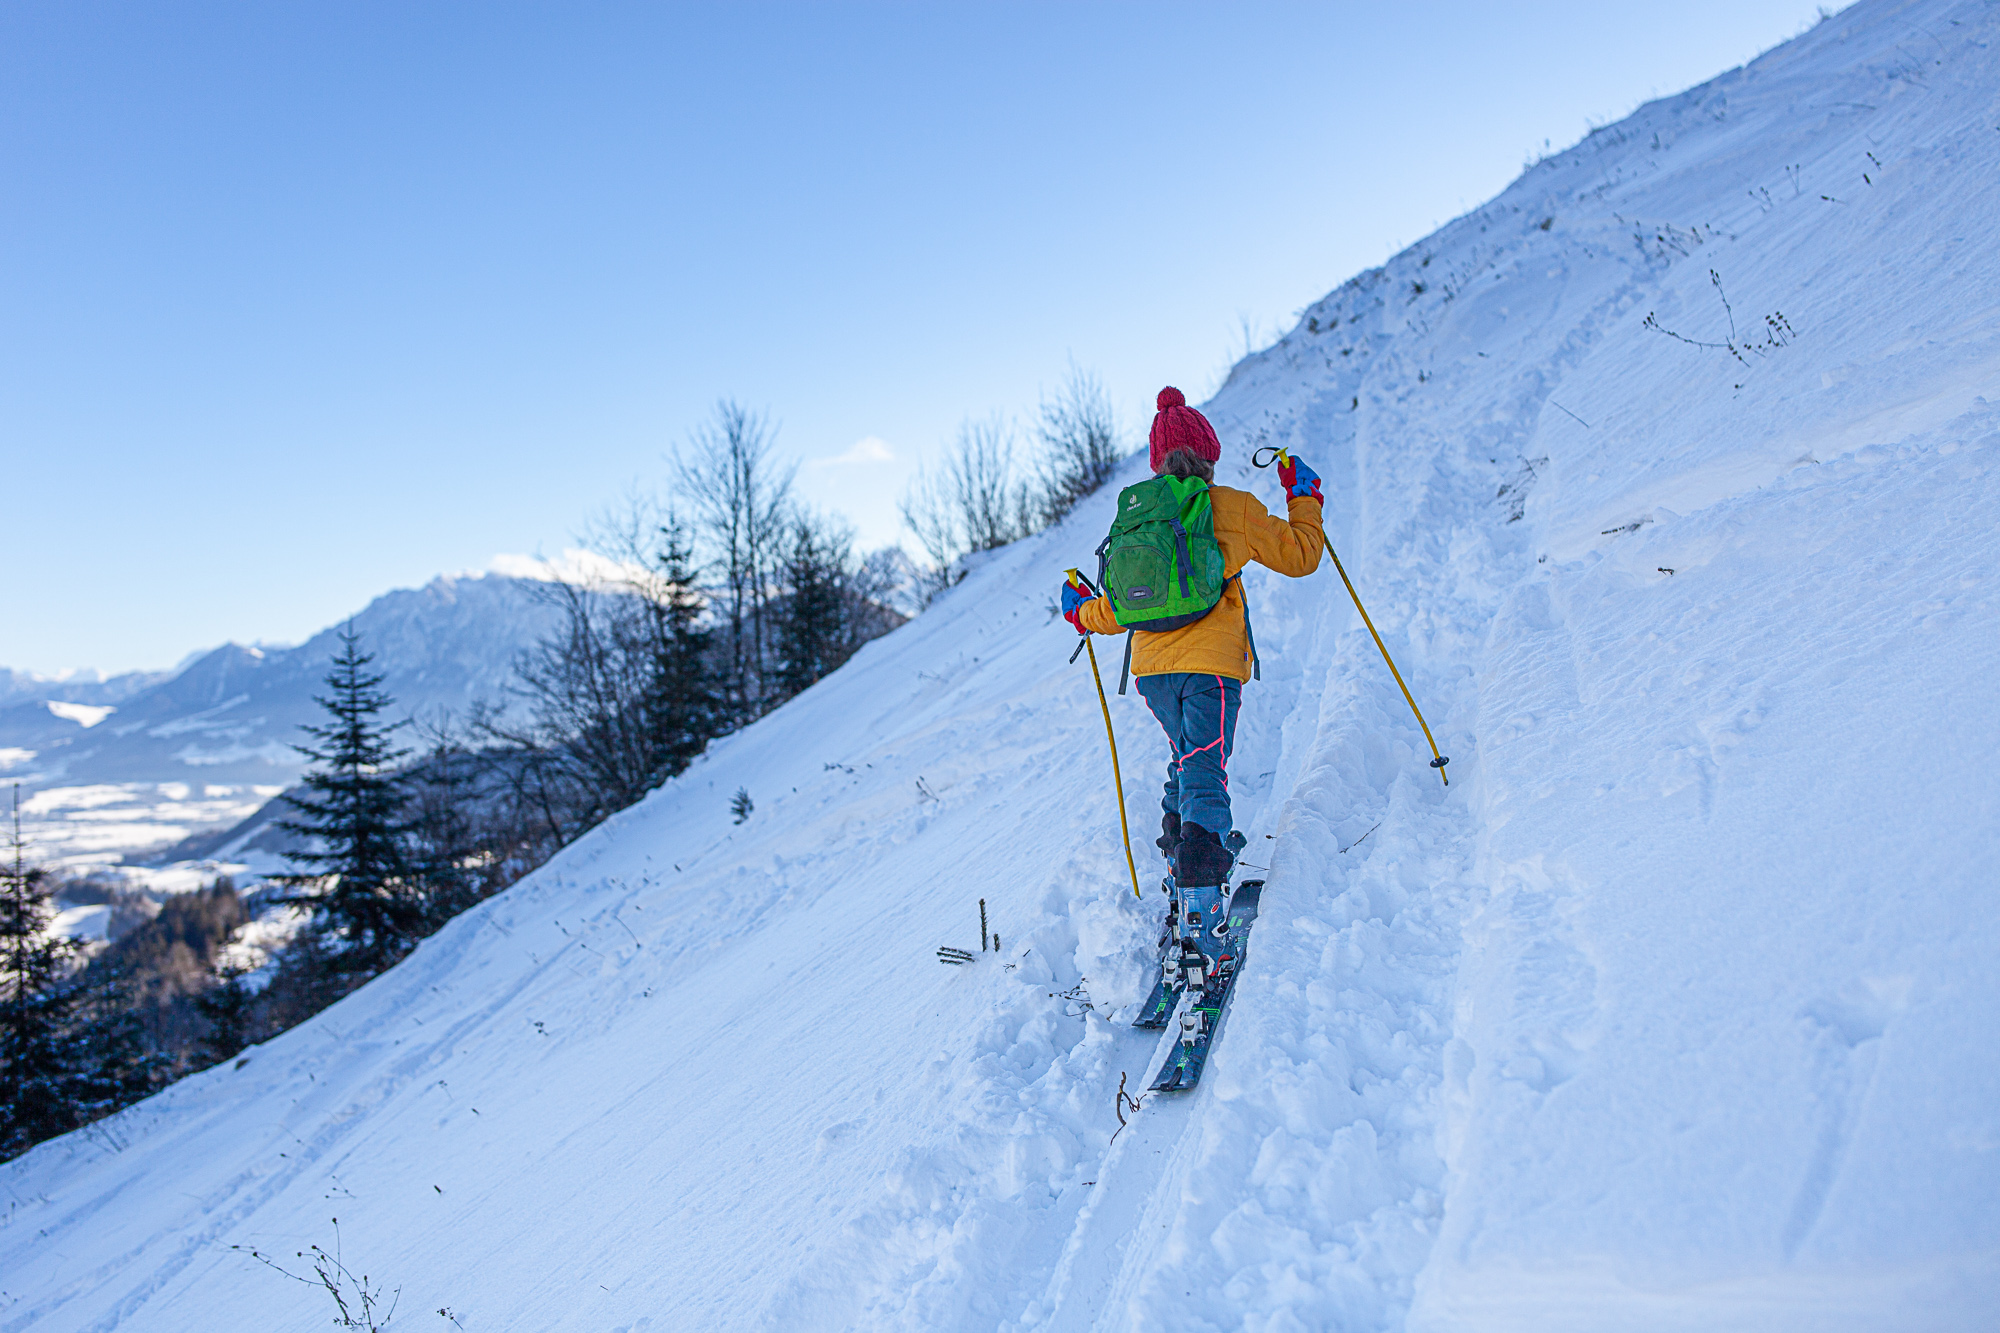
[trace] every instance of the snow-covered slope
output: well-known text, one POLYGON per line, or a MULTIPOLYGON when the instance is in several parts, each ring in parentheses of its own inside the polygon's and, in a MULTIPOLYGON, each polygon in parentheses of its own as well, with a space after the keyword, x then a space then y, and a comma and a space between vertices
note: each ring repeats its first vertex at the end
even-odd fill
MULTIPOLYGON (((1327 296, 1289 337, 1241 365, 1209 409, 1229 448, 1223 479, 1276 495, 1243 461, 1262 442, 1294 447, 1327 476, 1329 531, 1453 761, 1447 790, 1334 575, 1249 581, 1265 678, 1248 688, 1232 787, 1269 888, 1235 1006, 1202 1089, 1148 1104, 1120 1131, 1113 1096, 1158 1050, 1119 1021, 1140 996, 1157 902, 1127 888, 1095 694, 1050 595, 1106 524, 1108 494, 1050 533, 995 554, 957 592, 317 1020, 114 1120, 1 1167, 0 1329, 319 1328, 332 1307, 229 1248, 342 1243, 349 1265, 402 1292, 401 1324, 447 1307, 466 1330, 767 1328, 1962 1329, 1985 1326, 2000 1283, 2000 930, 1994 913, 2000 610, 2000 257, 1987 236, 2000 209, 2000 9, 1977 0, 1868 1, 1753 64, 1597 133, 1394 261, 1327 296), (981 897, 1004 947, 963 970, 937 966, 934 946, 974 944, 981 897), (727 812, 738 786, 757 803, 740 827, 727 812)), ((1134 696, 1113 703, 1142 850, 1163 746, 1134 696)))
MULTIPOLYGON (((299 725, 325 716, 314 701, 337 650, 337 626, 296 647, 270 650, 227 643, 158 678, 128 674, 93 686, 7 673, 0 681, 15 693, 0 700, 0 769, 28 793, 29 832, 46 851, 80 861, 125 855, 174 843, 192 833, 225 829, 248 815, 302 771, 299 725)), ((514 656, 551 624, 549 608, 535 599, 526 580, 491 574, 478 577, 441 577, 419 589, 396 590, 375 599, 352 619, 401 716, 434 717, 446 710, 461 716, 480 698, 502 703, 514 656)))

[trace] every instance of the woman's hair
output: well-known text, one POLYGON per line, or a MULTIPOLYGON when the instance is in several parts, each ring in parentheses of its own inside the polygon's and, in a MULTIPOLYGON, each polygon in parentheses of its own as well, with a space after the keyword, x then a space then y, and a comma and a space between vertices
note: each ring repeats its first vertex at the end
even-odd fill
POLYGON ((1188 449, 1175 449, 1165 454, 1158 469, 1158 475, 1170 474, 1182 479, 1197 476, 1207 482, 1213 483, 1214 473, 1214 464, 1188 449))

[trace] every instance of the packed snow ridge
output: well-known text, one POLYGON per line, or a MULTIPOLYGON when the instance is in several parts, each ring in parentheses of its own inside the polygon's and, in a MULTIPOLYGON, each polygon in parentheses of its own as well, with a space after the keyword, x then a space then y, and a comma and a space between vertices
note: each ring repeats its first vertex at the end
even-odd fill
MULTIPOLYGON (((1149 1099, 1121 1131, 1113 1096, 1143 1080, 1160 1047, 1124 1022, 1145 987, 1158 896, 1128 887, 1095 690, 1051 604, 1057 579, 1097 543, 1112 495, 993 557, 935 606, 310 1024, 4 1168, 0 1330, 322 1328, 331 1306, 230 1247, 286 1254, 339 1237, 349 1266, 402 1293, 402 1321, 494 1329, 1963 1329, 1986 1326, 2000 1287, 2000 922, 1995 906, 2000 745, 2000 323, 2000 9, 1986 2, 1867 0, 1750 65, 1599 131, 1412 249, 1325 297, 1279 344, 1243 362, 1207 409, 1227 444, 1223 480, 1277 498, 1249 451, 1283 444, 1325 474, 1328 531, 1452 761, 1448 790, 1331 569, 1299 582, 1250 576, 1264 680, 1247 688, 1232 788, 1264 909, 1209 1075, 1193 1095, 1149 1099), (960 969, 937 966, 937 945, 973 946, 982 898, 1003 947, 960 969), (739 786, 757 805, 740 827, 727 811, 739 786)), ((1113 699, 1128 796, 1147 824, 1163 744, 1134 695, 1113 699)))

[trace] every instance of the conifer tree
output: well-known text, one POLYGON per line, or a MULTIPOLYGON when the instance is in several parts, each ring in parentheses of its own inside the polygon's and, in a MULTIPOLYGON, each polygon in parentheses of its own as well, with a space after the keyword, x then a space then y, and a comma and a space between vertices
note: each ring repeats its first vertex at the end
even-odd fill
POLYGON ((726 726, 728 708, 723 686, 715 667, 711 631, 701 625, 706 604, 695 586, 692 541, 677 516, 670 513, 659 531, 659 544, 653 557, 658 572, 645 596, 652 627, 653 661, 644 703, 649 749, 656 768, 650 786, 681 773, 726 726))
POLYGON ((427 936, 493 891, 494 856, 465 812, 474 799, 470 769, 473 762, 440 724, 425 758, 407 772, 410 814, 406 838, 406 859, 420 934, 427 936))
POLYGON ((150 1043, 128 976, 116 970, 104 975, 84 974, 68 984, 74 993, 74 1022, 68 1043, 71 1072, 67 1091, 76 1125, 88 1124, 142 1099, 172 1079, 173 1058, 150 1043))
POLYGON ((198 1067, 205 1067, 234 1058, 251 1042, 251 1009, 256 996, 244 983, 242 973, 234 968, 226 968, 216 973, 216 984, 194 998, 194 1005, 209 1026, 200 1043, 198 1067))
POLYGON ((303 794, 284 798, 299 814, 280 826, 309 840, 306 849, 286 855, 312 872, 283 877, 296 891, 289 900, 309 905, 314 914, 311 928, 332 946, 326 956, 337 970, 367 976, 395 962, 421 935, 420 911, 413 902, 404 853, 404 791, 395 766, 409 751, 393 747, 392 737, 403 723, 384 724, 379 716, 394 701, 379 689, 384 676, 367 670, 374 657, 360 651, 360 636, 351 623, 340 632, 341 649, 326 679, 329 694, 314 698, 329 715, 327 724, 303 726, 315 744, 293 746, 314 765, 302 778, 303 794))
POLYGON ((47 893, 46 871, 28 864, 19 821, 19 785, 14 790, 13 824, 4 864, 0 864, 0 1159, 14 1156, 36 1143, 90 1123, 148 1095, 165 1079, 167 1060, 148 1050, 133 1002, 116 974, 83 975, 73 966, 79 952, 74 942, 48 930, 56 913, 47 893))
POLYGON ((850 552, 845 533, 827 528, 807 514, 796 519, 782 566, 788 593, 778 634, 777 702, 793 697, 841 664, 852 652, 847 631, 849 597, 846 578, 850 552))
POLYGON ((81 994, 69 982, 75 944, 47 930, 55 914, 46 892, 46 871, 28 864, 19 819, 19 786, 15 785, 12 834, 0 872, 0 1158, 12 1157, 37 1142, 80 1125, 74 1102, 74 1052, 71 1039, 78 1020, 81 994))

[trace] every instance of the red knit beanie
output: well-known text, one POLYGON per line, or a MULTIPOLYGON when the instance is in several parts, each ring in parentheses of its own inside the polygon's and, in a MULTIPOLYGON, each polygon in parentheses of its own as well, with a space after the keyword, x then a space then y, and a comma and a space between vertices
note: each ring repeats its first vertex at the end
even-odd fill
POLYGON ((1211 425, 1199 411, 1186 405, 1185 397, 1179 389, 1169 386, 1160 391, 1157 397, 1157 412, 1149 434, 1149 457, 1152 470, 1159 473, 1166 455, 1183 448, 1212 463, 1219 461, 1220 443, 1211 425))

